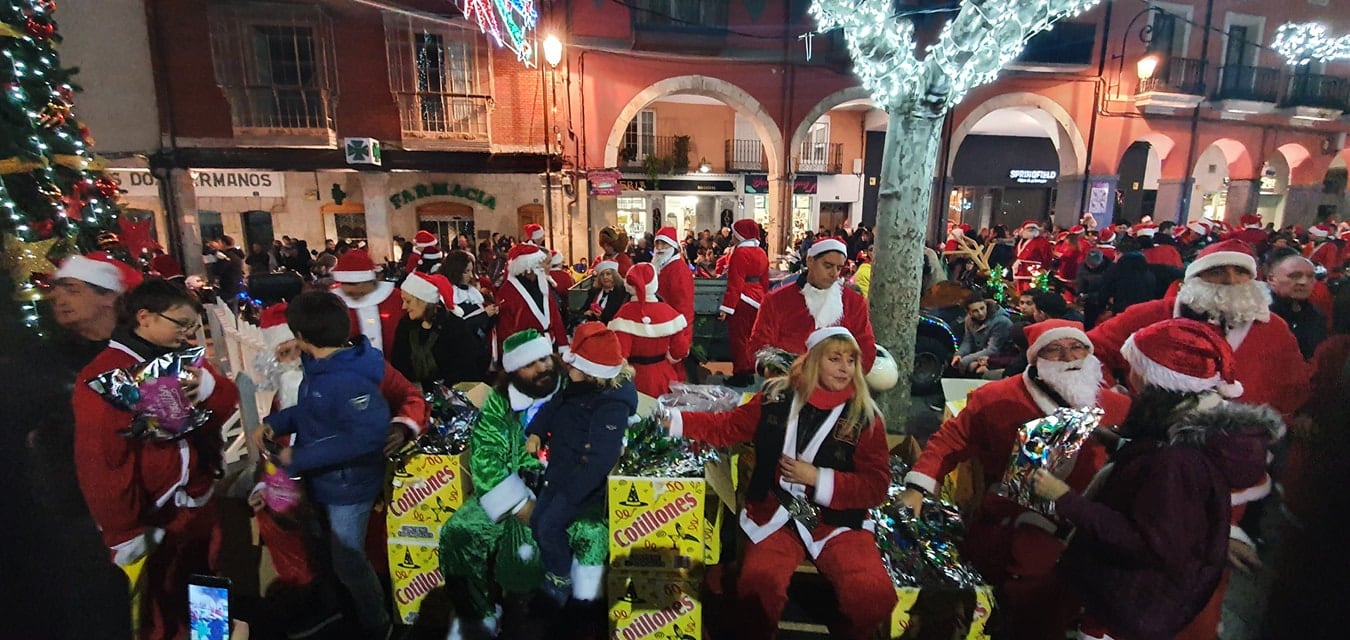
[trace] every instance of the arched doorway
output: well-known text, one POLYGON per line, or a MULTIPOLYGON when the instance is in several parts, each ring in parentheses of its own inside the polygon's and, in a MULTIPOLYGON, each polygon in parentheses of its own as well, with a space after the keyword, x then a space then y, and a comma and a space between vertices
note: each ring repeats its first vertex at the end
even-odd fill
POLYGON ((325 238, 354 245, 367 237, 364 206, 358 203, 342 204, 324 204, 319 208, 324 219, 325 238))
POLYGON ((1139 140, 1130 145, 1122 156, 1118 170, 1119 179, 1116 197, 1114 220, 1126 221, 1131 224, 1137 223, 1145 216, 1156 217, 1159 182, 1161 175, 1162 157, 1155 145, 1148 140, 1139 140))
POLYGON ((1258 186, 1253 179, 1255 171, 1245 145, 1235 140, 1224 138, 1215 141, 1202 152, 1192 170, 1192 190, 1190 203, 1186 213, 1185 222, 1202 218, 1235 224, 1242 215, 1255 212, 1258 202, 1258 186))
POLYGON ((800 193, 795 180, 789 208, 791 238, 820 229, 855 228, 860 225, 871 227, 875 225, 880 166, 888 117, 870 98, 867 91, 860 87, 850 87, 827 96, 811 109, 796 126, 788 145, 793 169, 797 175, 815 176, 817 187, 815 195, 800 193))
POLYGON ((1339 221, 1347 218, 1347 205, 1350 201, 1347 197, 1348 170, 1345 154, 1341 154, 1334 159, 1326 171, 1323 181, 1322 197, 1317 210, 1317 220, 1323 221, 1333 218, 1339 221))
POLYGON ((419 230, 425 230, 436 236, 443 250, 461 249, 454 241, 461 233, 469 239, 469 251, 474 251, 475 229, 473 208, 468 205, 452 202, 434 202, 419 205, 416 209, 419 230))

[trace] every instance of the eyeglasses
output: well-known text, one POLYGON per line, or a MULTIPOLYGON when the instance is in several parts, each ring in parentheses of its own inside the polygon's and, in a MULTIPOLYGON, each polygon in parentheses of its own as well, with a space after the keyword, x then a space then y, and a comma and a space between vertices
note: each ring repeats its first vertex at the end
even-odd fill
POLYGON ((1086 355, 1089 351, 1088 347, 1080 343, 1077 343, 1067 349, 1063 346, 1057 345, 1053 345, 1042 348, 1038 353, 1038 358, 1053 360, 1058 360, 1063 359, 1067 355, 1076 360, 1086 355))
POLYGON ((199 321, 184 321, 168 316, 163 313, 157 312, 156 315, 174 324, 180 332, 187 333, 193 333, 200 329, 201 325, 199 321))

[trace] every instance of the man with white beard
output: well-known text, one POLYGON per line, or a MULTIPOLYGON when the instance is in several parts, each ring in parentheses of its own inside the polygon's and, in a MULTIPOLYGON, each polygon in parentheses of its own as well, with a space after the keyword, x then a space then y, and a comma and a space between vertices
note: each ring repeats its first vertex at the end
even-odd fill
POLYGON ((876 346, 866 298, 852 288, 844 287, 840 279, 841 270, 847 259, 845 244, 835 237, 813 242, 807 253, 805 273, 797 278, 795 284, 782 287, 770 293, 762 303, 749 343, 751 354, 768 345, 799 355, 807 352, 806 342, 811 333, 818 329, 834 326, 841 326, 848 329, 860 346, 863 372, 870 371, 876 356, 876 346))
POLYGON ((694 324, 694 290, 693 275, 690 267, 683 257, 674 227, 666 226, 659 229, 655 237, 653 256, 653 265, 658 271, 658 298, 678 311, 686 320, 686 327, 683 331, 691 335, 694 324))
MULTIPOLYGON (((1102 367, 1080 322, 1052 319, 1026 326, 1028 369, 1021 375, 992 382, 973 390, 964 409, 934 433, 905 478, 906 487, 899 499, 917 513, 925 496, 940 492, 943 478, 962 462, 977 460, 976 494, 985 496, 961 546, 962 555, 997 589, 996 598, 1006 617, 1003 627, 1017 638, 1063 638, 1069 615, 1059 603, 1063 601, 1053 569, 1064 546, 1056 534, 1059 524, 989 490, 998 485, 1017 445, 1019 428, 1027 422, 1050 415, 1060 408, 1100 407, 1104 412, 1101 428, 1118 426, 1128 414, 1130 398, 1103 387, 1102 367)), ((1091 438, 1080 450, 1064 482, 1082 492, 1107 459, 1106 448, 1091 438)))

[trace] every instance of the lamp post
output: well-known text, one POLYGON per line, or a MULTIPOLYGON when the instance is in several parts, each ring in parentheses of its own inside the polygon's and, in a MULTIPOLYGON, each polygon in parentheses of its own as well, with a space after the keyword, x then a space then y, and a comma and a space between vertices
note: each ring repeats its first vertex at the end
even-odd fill
POLYGON ((549 99, 544 111, 545 189, 545 208, 550 240, 552 240, 555 229, 552 201, 553 195, 552 182, 553 132, 551 122, 552 113, 556 106, 556 84, 554 80, 554 73, 562 58, 562 44, 556 35, 548 34, 542 44, 544 58, 549 67, 546 71, 541 69, 548 76, 548 85, 549 99))
MULTIPOLYGON (((1126 49, 1129 37, 1140 19, 1146 15, 1167 15, 1166 11, 1158 6, 1150 5, 1139 12, 1131 19, 1122 35, 1119 53, 1112 57, 1119 61, 1116 79, 1116 97, 1120 98, 1126 49)), ((1140 88, 1151 81, 1158 68, 1165 62, 1160 54, 1156 52, 1148 52, 1136 62, 1136 69, 1140 83, 1140 88)), ((1152 20, 1139 29, 1137 36, 1140 42, 1146 46, 1152 43, 1154 39, 1154 29, 1152 20)))

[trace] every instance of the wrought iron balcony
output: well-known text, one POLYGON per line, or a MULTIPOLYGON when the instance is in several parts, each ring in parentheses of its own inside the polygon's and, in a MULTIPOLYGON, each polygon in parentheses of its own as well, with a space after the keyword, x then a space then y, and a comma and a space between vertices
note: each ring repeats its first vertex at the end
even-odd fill
POLYGON ((1303 107, 1344 112, 1350 109, 1350 80, 1341 77, 1297 72, 1289 75, 1285 95, 1279 106, 1287 108, 1298 108, 1303 107))
POLYGON ((725 163, 728 171, 766 171, 767 162, 762 143, 758 140, 728 139, 725 143, 725 163))
POLYGON ((421 92, 398 92, 396 96, 398 100, 402 130, 405 136, 426 139, 437 139, 485 143, 489 141, 488 113, 492 100, 490 96, 425 91, 421 92))
POLYGON ((1213 96, 1213 100, 1233 100, 1275 104, 1278 97, 1281 83, 1279 69, 1241 65, 1228 65, 1220 68, 1219 81, 1213 96))
POLYGON ((663 136, 640 135, 636 136, 626 136, 619 150, 619 163, 621 168, 636 169, 644 169, 649 158, 669 158, 673 153, 676 136, 663 136))
POLYGON ((1200 59, 1177 57, 1167 57, 1161 62, 1153 75, 1140 80, 1138 93, 1161 93, 1203 96, 1205 92, 1205 61, 1200 59))
POLYGON ((798 150, 798 158, 797 171, 807 173, 820 173, 837 174, 842 172, 842 143, 813 143, 808 140, 802 142, 798 150))

